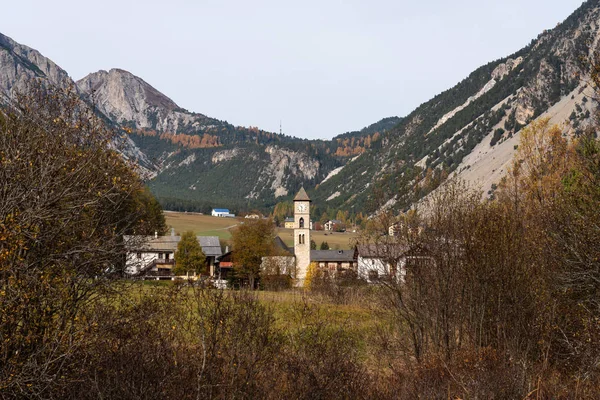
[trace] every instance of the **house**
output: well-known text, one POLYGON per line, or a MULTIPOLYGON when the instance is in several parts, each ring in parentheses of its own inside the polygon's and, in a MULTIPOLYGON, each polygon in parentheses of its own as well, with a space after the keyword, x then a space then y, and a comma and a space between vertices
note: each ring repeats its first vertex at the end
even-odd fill
POLYGON ((229 209, 212 209, 211 215, 217 217, 228 217, 232 218, 235 217, 235 214, 230 213, 229 209))
MULTIPOLYGON (((155 279, 172 279, 173 275, 172 270, 176 262, 175 255, 181 236, 175 235, 172 229, 171 235, 165 236, 143 236, 135 235, 123 237, 128 250, 125 272, 130 276, 155 279)), ((206 261, 209 275, 214 276, 217 257, 221 256, 222 252, 218 236, 197 236, 197 239, 206 257, 206 261)))
POLYGON ((338 228, 339 227, 344 225, 342 221, 338 220, 330 220, 324 224, 324 230, 329 231, 336 231, 338 228))
POLYGON ((383 279, 394 277, 396 279, 403 279, 405 272, 403 269, 401 260, 404 258, 408 248, 403 246, 392 244, 369 244, 365 245, 359 245, 355 248, 358 267, 358 277, 371 283, 375 283, 383 279))
POLYGON ((423 226, 415 226, 417 227, 411 226, 405 227, 405 224, 401 222, 397 222, 388 228, 388 235, 392 237, 402 235, 400 234, 409 235, 420 235, 423 231, 423 226))
POLYGON ((406 280, 407 272, 410 268, 418 266, 423 267, 435 262, 428 252, 417 246, 409 246, 396 243, 382 243, 380 244, 369 244, 356 246, 355 251, 355 256, 357 260, 357 269, 358 277, 370 283, 377 283, 385 280, 389 281, 402 282, 406 280))
POLYGON ((327 271, 347 271, 351 270, 356 272, 357 268, 357 261, 354 250, 311 250, 310 255, 311 263, 316 263, 319 269, 327 271))
POLYGON ((248 214, 243 218, 250 219, 260 219, 260 215, 256 214, 248 214))
POLYGON ((214 277, 215 281, 215 285, 219 288, 223 288, 227 287, 227 280, 230 274, 232 274, 234 266, 233 259, 233 252, 228 250, 227 252, 218 257, 217 258, 217 265, 214 277))
POLYGON ((284 223, 284 227, 287 229, 294 229, 294 218, 292 217, 286 217, 284 223))

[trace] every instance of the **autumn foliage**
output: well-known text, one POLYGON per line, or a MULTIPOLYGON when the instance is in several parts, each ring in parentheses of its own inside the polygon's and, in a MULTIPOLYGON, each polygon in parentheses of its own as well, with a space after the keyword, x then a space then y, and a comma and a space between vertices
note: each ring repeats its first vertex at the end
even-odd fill
POLYGON ((218 136, 205 133, 201 135, 191 135, 180 133, 177 134, 165 132, 160 134, 153 130, 147 129, 144 129, 134 132, 139 135, 144 136, 159 137, 160 139, 165 140, 177 145, 190 149, 210 148, 222 146, 218 136))

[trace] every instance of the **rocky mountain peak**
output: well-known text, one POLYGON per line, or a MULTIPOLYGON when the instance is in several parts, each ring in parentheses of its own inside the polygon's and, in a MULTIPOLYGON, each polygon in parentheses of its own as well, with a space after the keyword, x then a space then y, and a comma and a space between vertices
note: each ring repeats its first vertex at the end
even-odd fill
POLYGON ((158 110, 162 112, 171 112, 179 108, 175 102, 161 93, 141 78, 134 75, 127 71, 115 68, 108 71, 101 70, 88 75, 77 82, 77 86, 82 93, 91 97, 91 99, 102 112, 118 122, 134 121, 141 128, 154 128, 151 114, 158 110))

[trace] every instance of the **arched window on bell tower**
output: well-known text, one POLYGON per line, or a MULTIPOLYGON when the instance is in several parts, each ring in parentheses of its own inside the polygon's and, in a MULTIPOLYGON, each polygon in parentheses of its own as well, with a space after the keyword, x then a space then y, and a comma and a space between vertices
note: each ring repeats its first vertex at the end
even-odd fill
POLYGON ((301 217, 299 220, 299 227, 300 229, 304 228, 304 218, 301 217))

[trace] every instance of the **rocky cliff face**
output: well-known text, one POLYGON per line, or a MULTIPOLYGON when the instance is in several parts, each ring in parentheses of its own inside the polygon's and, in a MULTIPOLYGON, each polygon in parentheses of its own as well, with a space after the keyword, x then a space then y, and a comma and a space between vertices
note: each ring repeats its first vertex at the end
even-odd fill
POLYGON ((102 112, 112 120, 120 124, 136 129, 147 129, 154 130, 160 133, 176 133, 186 127, 192 126, 197 129, 210 127, 212 120, 200 114, 192 114, 181 109, 176 103, 153 87, 142 79, 126 71, 119 69, 112 69, 108 72, 102 70, 88 75, 77 82, 77 88, 93 102, 98 108, 102 112))
POLYGON ((66 72, 49 59, 45 57, 36 50, 20 44, 8 37, 0 33, 0 93, 7 98, 13 98, 16 91, 25 92, 35 79, 60 87, 65 87, 75 84, 66 72))

